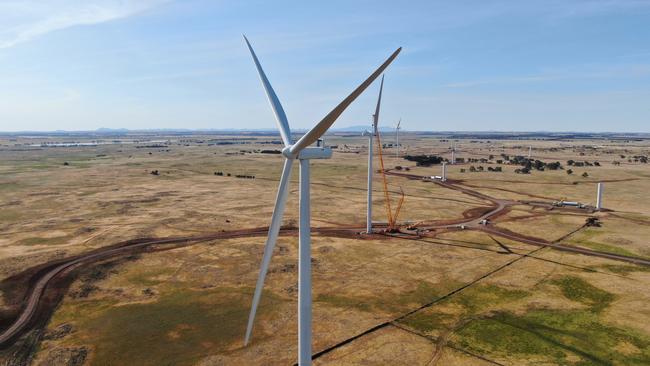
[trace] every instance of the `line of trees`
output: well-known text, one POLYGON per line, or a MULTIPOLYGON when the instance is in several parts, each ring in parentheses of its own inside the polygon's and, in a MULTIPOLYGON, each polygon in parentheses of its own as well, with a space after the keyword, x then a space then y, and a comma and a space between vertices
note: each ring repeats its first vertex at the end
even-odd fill
POLYGON ((434 155, 405 155, 403 158, 406 160, 416 162, 416 166, 420 166, 427 167, 433 165, 441 164, 444 160, 442 157, 434 155))

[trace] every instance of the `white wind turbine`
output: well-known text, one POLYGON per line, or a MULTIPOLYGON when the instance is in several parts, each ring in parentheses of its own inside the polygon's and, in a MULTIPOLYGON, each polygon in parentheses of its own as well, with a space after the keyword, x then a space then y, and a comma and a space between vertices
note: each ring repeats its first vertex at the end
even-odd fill
POLYGON ((379 113, 384 81, 384 77, 382 74, 382 79, 381 81, 379 95, 375 112, 373 115, 373 122, 371 131, 364 131, 363 135, 368 136, 368 161, 367 184, 367 218, 366 233, 372 233, 372 188, 373 166, 373 140, 377 133, 379 113))
POLYGON ((267 96, 273 110, 280 133, 285 146, 282 152, 285 160, 264 252, 248 322, 245 339, 245 345, 249 344, 257 308, 260 300, 264 283, 281 224, 287 198, 289 181, 294 160, 298 159, 300 164, 299 221, 299 254, 298 287, 299 296, 298 305, 298 363, 302 366, 311 365, 311 259, 310 236, 310 199, 309 168, 311 159, 325 159, 330 158, 332 153, 331 149, 323 147, 309 147, 322 136, 342 113, 386 68, 396 57, 401 50, 401 46, 377 69, 349 95, 317 124, 297 141, 293 143, 287 118, 279 100, 264 72, 248 40, 244 37, 256 67, 267 96))

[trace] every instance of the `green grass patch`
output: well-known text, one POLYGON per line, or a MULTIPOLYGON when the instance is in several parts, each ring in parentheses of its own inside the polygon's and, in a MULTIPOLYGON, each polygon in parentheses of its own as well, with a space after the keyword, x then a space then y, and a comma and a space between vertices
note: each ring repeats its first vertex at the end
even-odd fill
POLYGON ((400 322, 408 327, 419 331, 423 333, 429 333, 435 330, 442 330, 447 328, 457 320, 455 316, 448 314, 431 311, 419 311, 400 321, 400 322))
POLYGON ((174 274, 174 269, 166 267, 131 267, 129 273, 125 275, 126 280, 130 283, 134 285, 149 286, 154 286, 166 281, 158 277, 174 274))
POLYGON ((401 320, 401 323, 412 328, 428 333, 437 330, 451 329, 456 323, 462 319, 475 314, 483 310, 488 306, 493 306, 502 303, 506 303, 515 301, 525 298, 531 294, 526 291, 509 289, 493 285, 478 285, 469 288, 453 297, 446 299, 439 304, 442 305, 460 306, 458 314, 454 315, 438 312, 434 309, 436 307, 417 312, 401 320))
POLYGON ((603 233, 600 228, 588 228, 581 231, 577 236, 570 240, 570 243, 603 252, 634 257, 645 257, 616 245, 608 244, 597 241, 595 238, 603 233))
POLYGON ((564 277, 551 281, 560 288, 564 296, 570 300, 582 303, 589 306, 593 311, 598 312, 607 307, 616 297, 612 294, 596 287, 579 277, 571 276, 564 276, 564 277))
POLYGON ((16 243, 18 245, 24 245, 28 246, 37 245, 58 245, 66 243, 74 237, 70 235, 63 235, 65 236, 51 237, 52 238, 34 237, 26 238, 21 240, 16 243))
POLYGON ((316 297, 316 302, 323 302, 336 307, 347 308, 353 308, 362 311, 368 312, 372 310, 373 305, 375 305, 376 301, 375 299, 368 299, 348 297, 347 296, 331 294, 321 294, 316 297))
MULTIPOLYGON (((193 365, 207 355, 226 350, 234 343, 243 341, 250 303, 251 289, 227 288, 220 288, 205 290, 194 290, 178 287, 162 295, 153 303, 137 303, 114 306, 101 301, 84 301, 70 305, 64 311, 76 323, 78 331, 73 334, 68 341, 93 344, 94 348, 91 364, 98 365, 123 364, 127 359, 129 364, 138 365, 193 365)), ((265 294, 266 298, 259 310, 260 319, 269 309, 269 294, 265 294)), ((56 320, 66 320, 67 316, 55 316, 56 320)))
POLYGON ((401 307, 405 307, 409 305, 422 305, 430 302, 440 297, 442 293, 439 285, 435 285, 429 282, 421 281, 414 290, 409 291, 399 294, 397 298, 396 303, 401 307))
POLYGON ((385 311, 391 313, 399 313, 411 309, 415 306, 423 305, 434 300, 439 297, 440 289, 430 283, 422 281, 418 283, 415 289, 399 293, 392 293, 385 292, 378 296, 374 297, 352 297, 335 294, 322 294, 317 297, 316 301, 324 302, 334 306, 345 308, 352 308, 368 312, 378 310, 385 311))
POLYGON ((650 338, 632 330, 619 328, 603 324, 596 312, 579 310, 545 310, 533 310, 523 315, 517 315, 507 312, 501 312, 488 317, 472 321, 459 331, 455 341, 463 348, 480 354, 519 358, 525 356, 545 359, 559 365, 650 365, 650 338), (637 351, 624 353, 616 351, 616 347, 622 344, 632 344, 637 351), (576 362, 567 360, 568 355, 578 356, 580 360, 576 362))
POLYGON ((510 302, 525 298, 531 294, 528 291, 509 289, 493 285, 483 285, 468 288, 455 298, 452 301, 461 305, 469 312, 477 312, 487 304, 492 305, 510 302))
POLYGON ((578 241, 577 244, 599 251, 614 254, 616 254, 633 257, 644 257, 625 249, 613 245, 601 243, 593 241, 578 241))
POLYGON ((625 275, 636 272, 650 272, 650 267, 646 266, 632 265, 623 265, 605 264, 598 266, 594 267, 594 269, 601 269, 601 268, 613 273, 625 275))

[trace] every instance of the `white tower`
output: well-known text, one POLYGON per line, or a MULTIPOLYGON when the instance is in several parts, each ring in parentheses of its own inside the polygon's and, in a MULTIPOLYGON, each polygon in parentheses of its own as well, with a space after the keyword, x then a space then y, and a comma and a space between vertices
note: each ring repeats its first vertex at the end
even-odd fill
POLYGON ((371 234, 372 230, 372 187, 373 165, 373 143, 374 133, 370 131, 366 131, 362 134, 368 136, 368 148, 367 181, 367 215, 366 232, 371 234))
POLYGON ((597 185, 597 193, 596 208, 597 210, 601 210, 602 208, 602 199, 603 187, 603 183, 601 182, 600 181, 597 185))
POLYGON ((442 162, 442 166, 441 181, 444 182, 446 181, 446 162, 442 162))
POLYGON ((530 159, 532 156, 532 146, 529 146, 528 158, 530 159))
POLYGON ((452 145, 451 156, 450 162, 452 165, 455 164, 455 153, 456 147, 455 149, 455 145, 452 141, 452 145))
POLYGON ((372 188, 373 166, 373 138, 378 135, 378 121, 383 87, 384 77, 382 74, 378 100, 375 112, 372 116, 373 120, 372 131, 364 131, 364 135, 367 135, 369 139, 368 150, 368 158, 367 191, 367 216, 366 233, 372 233, 372 188))
POLYGON ((400 124, 401 126, 401 117, 397 125, 396 126, 396 158, 399 159, 399 130, 401 129, 400 124))

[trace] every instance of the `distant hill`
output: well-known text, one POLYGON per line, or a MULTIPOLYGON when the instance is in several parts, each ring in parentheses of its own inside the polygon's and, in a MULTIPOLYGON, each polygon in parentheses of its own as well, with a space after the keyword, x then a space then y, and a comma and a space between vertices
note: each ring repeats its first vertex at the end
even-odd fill
MULTIPOLYGON (((101 133, 125 133, 129 132, 129 130, 125 128, 111 129, 113 128, 103 128, 103 127, 95 130, 96 132, 101 133)), ((56 132, 66 132, 64 131, 60 131, 60 130, 56 132)))
MULTIPOLYGON (((338 128, 334 127, 330 129, 330 131, 335 132, 358 132, 360 133, 371 128, 370 124, 366 125, 356 125, 345 127, 338 128)), ((380 125, 379 130, 382 132, 390 131, 394 131, 394 128, 390 127, 381 127, 380 125)))

